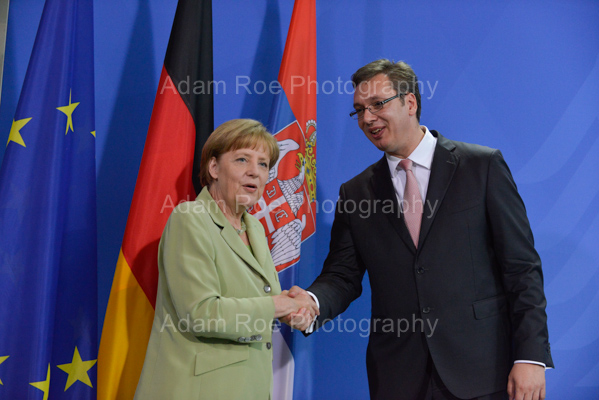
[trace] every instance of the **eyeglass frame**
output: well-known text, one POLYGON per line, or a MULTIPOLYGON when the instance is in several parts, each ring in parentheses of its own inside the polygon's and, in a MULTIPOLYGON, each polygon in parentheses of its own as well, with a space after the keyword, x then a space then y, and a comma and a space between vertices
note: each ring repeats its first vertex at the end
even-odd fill
POLYGON ((407 93, 398 93, 398 94, 389 98, 379 101, 375 102, 369 106, 365 107, 361 110, 354 110, 349 113, 350 118, 357 120, 362 119, 367 108, 371 114, 375 114, 382 110, 385 104, 393 100, 394 99, 405 95, 407 93), (375 110, 371 109, 372 106, 381 107, 375 110), (362 116, 359 115, 360 111, 362 114, 362 116))

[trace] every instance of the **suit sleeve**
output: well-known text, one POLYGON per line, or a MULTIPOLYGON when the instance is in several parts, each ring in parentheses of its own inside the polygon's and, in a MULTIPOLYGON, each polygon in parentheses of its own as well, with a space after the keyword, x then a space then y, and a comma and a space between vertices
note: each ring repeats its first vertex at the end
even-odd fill
POLYGON ((534 247, 534 240, 524 205, 510 171, 499 150, 495 150, 491 155, 487 184, 487 211, 493 237, 494 251, 501 267, 502 279, 510 309, 515 359, 536 361, 544 363, 549 367, 553 367, 548 340, 547 317, 545 310, 546 302, 543 286, 543 276, 540 257, 534 247))
POLYGON ((362 289, 362 281, 365 271, 365 267, 356 250, 351 229, 351 223, 348 212, 342 212, 348 208, 342 205, 347 201, 344 185, 341 186, 332 229, 329 253, 325 261, 322 272, 312 285, 307 289, 316 295, 320 304, 320 315, 316 321, 316 329, 329 320, 333 319, 346 310, 350 303, 361 295, 362 289))
MULTIPOLYGON (((159 256, 164 265, 165 279, 178 319, 175 323, 190 321, 188 329, 197 336, 236 340, 240 337, 247 337, 261 335, 263 340, 271 341, 271 328, 275 310, 273 300, 268 295, 253 297, 224 297, 222 284, 226 284, 226 279, 221 281, 221 275, 228 273, 218 270, 228 266, 217 265, 218 252, 214 245, 207 228, 197 216, 184 213, 172 213, 161 240, 159 256)), ((231 274, 236 270, 231 268, 231 274)))

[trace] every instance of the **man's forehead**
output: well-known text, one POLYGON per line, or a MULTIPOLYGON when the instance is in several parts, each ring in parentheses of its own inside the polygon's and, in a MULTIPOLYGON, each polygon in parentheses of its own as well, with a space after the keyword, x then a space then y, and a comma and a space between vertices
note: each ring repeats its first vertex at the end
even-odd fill
POLYGON ((387 98, 396 94, 392 82, 384 75, 378 75, 368 80, 362 81, 356 88, 354 94, 354 99, 356 100, 360 99, 381 98, 387 98))

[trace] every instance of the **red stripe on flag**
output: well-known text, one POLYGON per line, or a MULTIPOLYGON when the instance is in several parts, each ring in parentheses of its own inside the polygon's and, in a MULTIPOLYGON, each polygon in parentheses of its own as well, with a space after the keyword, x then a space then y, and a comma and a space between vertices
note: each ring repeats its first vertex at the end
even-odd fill
POLYGON ((174 207, 182 200, 195 200, 195 194, 191 179, 196 132, 194 122, 174 83, 163 68, 158 89, 134 194, 122 246, 124 256, 151 304, 155 306, 158 276, 157 261, 158 244, 165 225, 174 207))
MULTIPOLYGON (((310 119, 316 119, 316 98, 318 87, 317 78, 316 55, 316 9, 314 0, 300 0, 295 1, 292 20, 291 20, 278 79, 287 96, 290 106, 302 129, 310 119)), ((305 133, 307 139, 310 134, 305 133)))

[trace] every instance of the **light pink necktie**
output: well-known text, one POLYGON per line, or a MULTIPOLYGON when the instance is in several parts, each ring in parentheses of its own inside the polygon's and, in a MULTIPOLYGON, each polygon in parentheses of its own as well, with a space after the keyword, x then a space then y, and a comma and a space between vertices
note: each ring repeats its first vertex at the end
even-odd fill
POLYGON ((406 225, 409 231, 416 248, 418 247, 418 241, 421 225, 423 210, 423 203, 416 179, 412 171, 412 161, 408 159, 404 159, 400 161, 399 165, 406 173, 406 182, 402 204, 402 207, 406 225))

